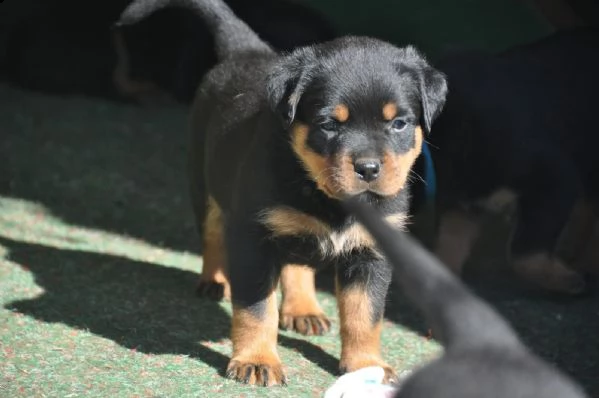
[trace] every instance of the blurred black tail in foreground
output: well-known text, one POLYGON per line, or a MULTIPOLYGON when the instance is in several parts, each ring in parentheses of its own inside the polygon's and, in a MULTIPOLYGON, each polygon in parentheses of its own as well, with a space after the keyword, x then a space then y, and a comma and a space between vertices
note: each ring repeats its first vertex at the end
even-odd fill
POLYGON ((476 296, 458 279, 450 273, 436 257, 406 233, 398 231, 386 223, 373 207, 355 200, 345 201, 346 207, 370 233, 377 242, 379 248, 394 267, 395 277, 409 299, 423 311, 435 334, 445 347, 445 355, 418 371, 403 383, 397 396, 407 398, 425 397, 434 398, 439 397, 486 398, 544 397, 567 398, 584 397, 584 393, 567 377, 535 356, 523 345, 507 322, 490 306, 476 296))
POLYGON ((518 339, 504 320, 492 309, 473 294, 432 254, 406 233, 400 233, 381 219, 374 209, 367 205, 355 201, 351 201, 346 204, 377 242, 379 247, 393 265, 396 279, 410 300, 421 308, 436 333, 446 347, 469 344, 519 345, 518 339))

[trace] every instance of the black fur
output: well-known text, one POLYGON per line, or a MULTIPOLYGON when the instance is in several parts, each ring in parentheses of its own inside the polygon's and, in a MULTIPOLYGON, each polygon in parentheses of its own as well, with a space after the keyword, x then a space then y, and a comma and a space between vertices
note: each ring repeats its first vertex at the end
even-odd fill
MULTIPOLYGON (((318 184, 318 177, 310 175, 290 144, 293 128, 298 123, 309 131, 306 146, 316 156, 332 160, 336 155, 346 155, 351 163, 362 157, 381 159, 385 150, 397 155, 406 154, 416 143, 417 126, 423 126, 426 132, 443 105, 446 92, 445 77, 429 65, 413 47, 399 48, 375 39, 363 37, 347 37, 295 50, 289 54, 279 55, 263 42, 219 0, 139 0, 125 10, 121 22, 135 22, 157 8, 171 4, 184 6, 199 12, 209 23, 216 37, 219 57, 219 64, 208 73, 199 88, 192 115, 191 181, 198 224, 202 226, 207 195, 213 197, 223 211, 229 272, 234 308, 248 308, 258 317, 262 316, 265 298, 276 282, 283 264, 308 264, 315 267, 335 267, 342 291, 358 285, 363 287, 372 305, 369 323, 381 321, 390 274, 389 266, 369 247, 359 247, 347 253, 321 253, 316 236, 306 234, 278 237, 259 220, 266 210, 283 207, 294 209, 325 224, 335 233, 342 233, 356 222, 342 207, 340 197, 351 196, 372 204, 387 215, 408 212, 409 185, 388 194, 382 194, 386 186, 359 183, 360 187, 325 193, 318 184), (382 110, 387 101, 397 104, 397 117, 406 123, 402 131, 391 130, 392 121, 384 120, 382 110), (350 109, 348 121, 337 121, 331 116, 339 103, 350 109)), ((352 169, 348 178, 358 179, 352 169)))
POLYGON ((379 212, 372 207, 353 200, 348 200, 345 205, 371 233, 388 259, 393 265, 397 282, 404 290, 410 300, 422 310, 446 350, 443 356, 418 370, 402 382, 396 397, 400 398, 443 397, 478 398, 581 398, 585 396, 581 388, 551 365, 544 362, 525 347, 506 321, 490 306, 476 296, 455 277, 430 253, 406 233, 396 231, 382 220, 379 212))

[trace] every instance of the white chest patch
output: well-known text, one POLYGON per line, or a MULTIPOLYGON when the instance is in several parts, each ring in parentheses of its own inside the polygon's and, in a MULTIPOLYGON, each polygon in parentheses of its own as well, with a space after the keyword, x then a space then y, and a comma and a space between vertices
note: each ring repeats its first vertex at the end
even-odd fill
MULTIPOLYGON (((317 218, 289 207, 277 207, 263 211, 260 217, 260 222, 268 227, 272 232, 272 236, 312 236, 316 238, 322 255, 326 257, 343 255, 359 248, 375 248, 375 242, 362 226, 361 224, 355 223, 341 230, 336 230, 317 218)), ((387 222, 399 230, 404 230, 409 217, 404 213, 397 213, 386 217, 387 222)))

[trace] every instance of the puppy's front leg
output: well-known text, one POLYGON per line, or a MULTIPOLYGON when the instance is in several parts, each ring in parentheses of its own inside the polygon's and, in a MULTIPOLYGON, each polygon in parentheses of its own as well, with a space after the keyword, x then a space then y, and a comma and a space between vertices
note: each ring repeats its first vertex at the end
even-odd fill
POLYGON ((385 382, 397 381, 395 373, 391 367, 384 361, 381 355, 380 338, 382 327, 385 300, 391 278, 391 269, 387 262, 368 250, 364 252, 351 256, 351 263, 338 264, 336 271, 336 293, 340 318, 340 324, 342 343, 342 350, 340 364, 340 369, 342 373, 354 371, 368 366, 379 366, 385 369, 385 382))
POLYGON ((461 276, 464 264, 470 255, 473 245, 478 237, 480 230, 479 222, 474 215, 469 214, 465 211, 457 209, 452 209, 448 211, 438 210, 439 213, 442 213, 437 221, 437 233, 435 246, 435 253, 456 275, 461 276))
POLYGON ((272 255, 265 243, 260 238, 260 233, 250 226, 232 222, 227 224, 227 243, 233 311, 231 337, 233 345, 233 353, 226 372, 227 377, 249 384, 268 386, 279 384, 286 384, 286 376, 277 352, 278 312, 276 296, 276 289, 280 271, 272 259, 272 255))

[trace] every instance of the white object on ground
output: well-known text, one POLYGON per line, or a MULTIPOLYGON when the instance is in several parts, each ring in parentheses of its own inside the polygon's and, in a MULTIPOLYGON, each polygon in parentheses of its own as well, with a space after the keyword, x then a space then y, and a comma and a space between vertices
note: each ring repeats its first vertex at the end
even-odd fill
POLYGON ((380 367, 367 367, 346 374, 337 379, 335 383, 325 392, 324 398, 355 398, 360 397, 393 398, 397 392, 397 388, 386 384, 382 384, 384 376, 384 369, 380 367))

